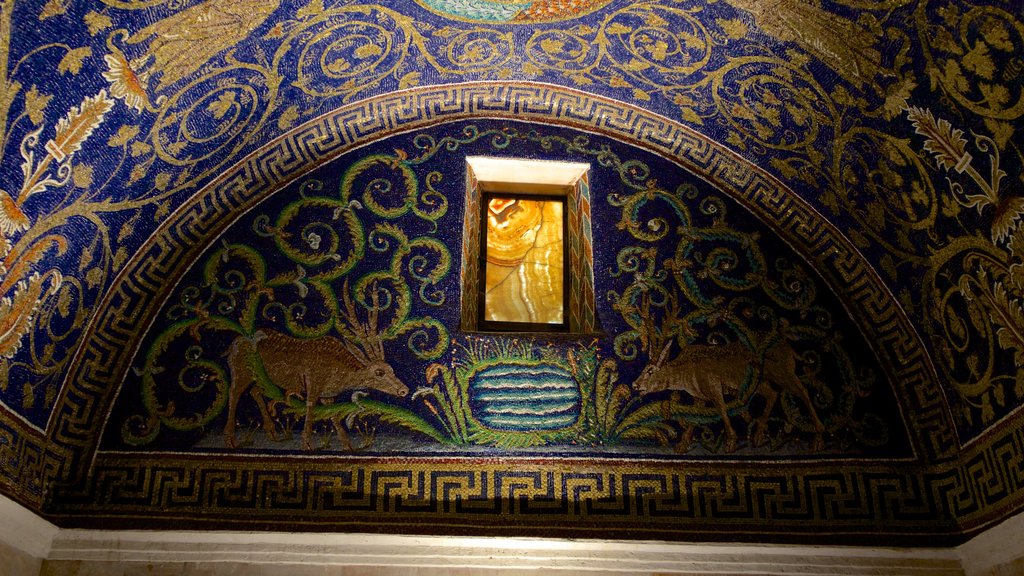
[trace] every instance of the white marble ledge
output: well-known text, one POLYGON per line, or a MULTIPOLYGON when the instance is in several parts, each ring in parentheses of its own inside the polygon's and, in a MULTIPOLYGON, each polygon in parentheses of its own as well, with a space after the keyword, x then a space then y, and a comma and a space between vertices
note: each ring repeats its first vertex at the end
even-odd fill
POLYGON ((710 544, 677 544, 649 542, 405 536, 350 534, 217 532, 167 532, 62 530, 53 542, 48 560, 109 561, 140 563, 197 563, 312 564, 316 565, 496 569, 513 567, 520 570, 626 573, 695 574, 880 575, 889 574, 951 576, 964 574, 958 553, 951 549, 889 549, 885 548, 710 544))

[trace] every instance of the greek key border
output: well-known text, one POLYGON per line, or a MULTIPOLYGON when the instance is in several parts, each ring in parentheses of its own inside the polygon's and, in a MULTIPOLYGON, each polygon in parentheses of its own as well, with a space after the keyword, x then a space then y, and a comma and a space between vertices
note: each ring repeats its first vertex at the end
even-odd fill
POLYGON ((274 461, 272 467, 192 456, 160 457, 103 453, 86 484, 56 492, 50 512, 63 523, 126 528, 145 520, 147 526, 181 526, 182 522, 219 529, 255 524, 267 529, 426 532, 659 539, 780 541, 812 538, 817 542, 847 538, 932 542, 936 536, 955 534, 955 519, 934 515, 941 506, 928 483, 911 464, 905 469, 886 466, 817 468, 813 463, 768 470, 760 464, 701 466, 660 462, 637 467, 634 462, 525 460, 507 459, 497 462, 456 459, 334 459, 274 461))
POLYGON ((43 463, 53 464, 60 461, 58 452, 47 456, 46 451, 46 439, 42 433, 0 405, 0 490, 9 497, 29 507, 37 508, 41 506, 44 494, 44 477, 50 477, 50 474, 44 474, 43 463))

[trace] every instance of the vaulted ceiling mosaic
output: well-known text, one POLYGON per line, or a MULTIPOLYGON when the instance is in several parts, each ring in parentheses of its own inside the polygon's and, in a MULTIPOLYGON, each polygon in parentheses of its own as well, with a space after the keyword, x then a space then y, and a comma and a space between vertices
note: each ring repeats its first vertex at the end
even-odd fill
POLYGON ((1024 13, 1014 1, 895 0, 529 1, 366 3, 348 1, 0 0, 0 487, 9 495, 62 525, 247 527, 768 540, 813 536, 823 541, 953 542, 1022 507, 1024 314, 1019 240, 1024 162, 1019 136, 1024 114, 1024 13), (481 209, 467 182, 465 157, 475 156, 575 161, 592 167, 571 202, 567 247, 595 291, 579 310, 593 317, 585 334, 485 333, 463 330, 464 290, 472 290, 476 262, 465 231, 481 209))

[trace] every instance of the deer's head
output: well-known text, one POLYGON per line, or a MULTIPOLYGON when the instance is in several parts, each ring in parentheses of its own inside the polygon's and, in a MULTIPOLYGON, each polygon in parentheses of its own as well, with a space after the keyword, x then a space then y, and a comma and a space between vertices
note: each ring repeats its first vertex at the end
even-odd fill
POLYGON ((666 376, 665 372, 663 368, 672 344, 672 340, 670 339, 661 351, 657 359, 649 362, 635 382, 635 387, 641 395, 663 389, 666 376))

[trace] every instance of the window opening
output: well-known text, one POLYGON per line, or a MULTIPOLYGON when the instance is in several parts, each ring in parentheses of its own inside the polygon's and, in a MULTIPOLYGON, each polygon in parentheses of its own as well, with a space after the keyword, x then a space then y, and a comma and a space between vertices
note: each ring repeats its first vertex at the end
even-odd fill
POLYGON ((595 333, 599 331, 595 306, 588 164, 552 161, 481 157, 467 157, 466 188, 462 268, 462 329, 466 331, 490 331, 595 333))

